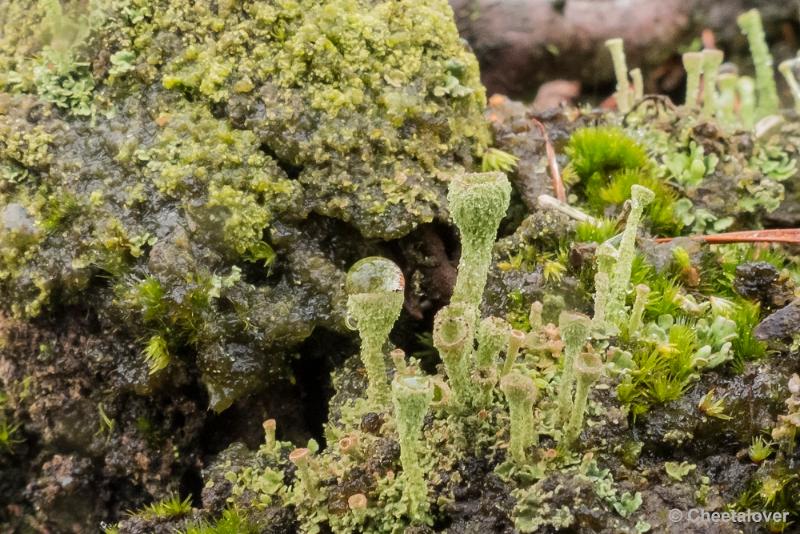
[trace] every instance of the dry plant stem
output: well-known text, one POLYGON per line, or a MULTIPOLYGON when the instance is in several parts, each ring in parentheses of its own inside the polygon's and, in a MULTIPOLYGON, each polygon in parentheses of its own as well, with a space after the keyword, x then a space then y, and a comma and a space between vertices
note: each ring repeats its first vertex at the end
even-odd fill
POLYGON ((538 127, 545 142, 545 147, 552 185, 556 198, 563 203, 567 203, 565 188, 559 169, 555 151, 547 133, 545 125, 534 117, 530 120, 538 127))
MULTIPOLYGON (((800 244, 800 229, 771 229, 767 230, 753 230, 732 232, 717 234, 688 236, 689 239, 700 241, 710 244, 751 243, 777 243, 800 244)), ((653 240, 657 243, 668 243, 677 238, 671 237, 663 237, 653 240)))

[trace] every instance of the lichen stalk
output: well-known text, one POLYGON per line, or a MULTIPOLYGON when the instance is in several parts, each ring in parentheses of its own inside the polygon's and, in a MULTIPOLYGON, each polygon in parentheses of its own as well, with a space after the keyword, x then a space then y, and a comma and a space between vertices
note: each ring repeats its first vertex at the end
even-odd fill
POLYGON ((450 214, 460 233, 462 249, 458 267, 458 274, 451 302, 468 304, 477 310, 481 302, 491 261, 491 254, 499 225, 508 208, 510 201, 511 186, 505 174, 500 172, 487 172, 485 173, 466 173, 453 177, 448 192, 450 214))
POLYGON ((367 393, 369 402, 378 408, 388 404, 390 395, 387 373, 383 349, 392 328, 398 318, 402 308, 404 297, 403 293, 404 283, 402 272, 392 261, 378 257, 361 259, 349 270, 347 278, 347 290, 349 295, 347 304, 348 318, 359 332, 361 340, 361 359, 367 373, 368 382, 367 393))
POLYGON ((433 398, 433 389, 429 380, 424 377, 399 377, 392 382, 392 398, 395 410, 396 422, 400 446, 400 458, 405 480, 403 488, 403 498, 408 506, 409 517, 420 517, 428 508, 427 487, 424 477, 424 472, 420 462, 420 453, 423 445, 421 440, 423 422, 433 398))
POLYGON ((623 113, 629 111, 631 106, 631 94, 628 76, 628 72, 624 50, 624 44, 622 38, 614 38, 606 41, 605 44, 611 54, 617 84, 615 96, 616 96, 617 108, 623 113))
POLYGON ((644 95, 644 82, 642 72, 640 68, 635 68, 630 71, 631 80, 633 81, 633 88, 634 86, 633 94, 634 102, 638 101, 642 99, 644 95))
POLYGON ((513 460, 521 464, 527 462, 526 448, 538 442, 538 433, 534 427, 533 412, 533 407, 538 395, 538 390, 533 380, 527 376, 515 371, 507 375, 501 379, 501 388, 508 402, 510 418, 510 434, 509 451, 513 460))
POLYGON ((300 483, 307 494, 313 498, 318 497, 318 479, 311 466, 311 460, 312 452, 307 448, 298 448, 289 453, 289 459, 297 468, 297 474, 300 483))
POLYGON ((511 327, 504 319, 496 317, 487 317, 480 322, 477 332, 477 340, 478 346, 475 355, 476 368, 489 368, 495 366, 499 355, 503 349, 507 346, 511 327))
POLYGON ((506 357, 501 372, 501 377, 506 376, 512 369, 517 359, 520 349, 525 344, 526 336, 524 332, 517 330, 512 330, 508 338, 508 347, 506 353, 506 357))
POLYGON ((793 59, 789 60, 786 60, 780 63, 778 69, 781 73, 786 81, 790 89, 793 98, 795 110, 796 112, 800 113, 800 85, 794 73, 794 66, 798 63, 798 59, 793 59))
POLYGON ((449 383, 457 404, 464 405, 468 404, 472 395, 472 385, 469 379, 469 369, 473 343, 476 318, 475 313, 471 306, 465 303, 453 303, 439 310, 434 319, 433 336, 433 342, 439 353, 444 364, 449 383))
POLYGON ((585 415, 588 397, 591 387, 597 380, 601 374, 603 366, 602 361, 596 353, 592 352, 583 352, 575 362, 576 387, 575 396, 572 412, 564 434, 564 442, 567 447, 571 446, 575 441, 581 432, 585 415))
POLYGON ((607 243, 603 243, 598 246, 596 253, 597 270, 594 279, 595 284, 593 326, 599 330, 606 330, 606 313, 610 295, 611 279, 616 258, 616 251, 613 246, 607 243))
POLYGON ((693 108, 697 106, 700 85, 700 81, 703 69, 703 54, 700 52, 686 52, 682 57, 683 65, 687 75, 686 87, 685 106, 689 108, 693 108))
POLYGON ((754 8, 737 17, 737 22, 741 30, 747 37, 756 73, 756 79, 755 83, 756 89, 758 114, 762 116, 778 112, 779 106, 779 100, 773 72, 773 59, 766 41, 761 17, 759 11, 754 8))
POLYGON ((702 52, 703 58, 703 114, 712 118, 716 113, 717 109, 717 99, 716 84, 720 65, 723 63, 724 55, 722 51, 714 49, 707 49, 702 52))
POLYGON ((568 421, 570 414, 573 410, 572 401, 572 394, 574 378, 574 363, 585 345, 589 335, 591 324, 591 320, 583 314, 568 312, 562 312, 559 317, 559 328, 565 345, 562 371, 559 388, 558 402, 559 419, 563 425, 568 421))
POLYGON ((635 289, 636 294, 628 325, 628 336, 637 336, 638 332, 642 325, 643 314, 648 300, 648 296, 650 292, 650 288, 644 284, 638 284, 635 289))
POLYGON ((735 73, 728 72, 719 74, 718 81, 719 91, 717 111, 718 116, 724 124, 730 126, 736 123, 736 118, 735 108, 736 102, 736 89, 738 77, 735 73))
POLYGON ((743 127, 747 129, 753 129, 755 122, 756 105, 755 90, 755 83, 752 78, 745 76, 740 76, 737 82, 737 94, 739 102, 739 117, 743 127))
POLYGON ((618 257, 614 267, 608 301, 606 319, 621 329, 625 321, 625 301, 632 270, 632 266, 636 251, 635 246, 638 229, 645 208, 654 198, 654 193, 647 188, 634 184, 631 189, 631 207, 622 236, 618 251, 618 257))

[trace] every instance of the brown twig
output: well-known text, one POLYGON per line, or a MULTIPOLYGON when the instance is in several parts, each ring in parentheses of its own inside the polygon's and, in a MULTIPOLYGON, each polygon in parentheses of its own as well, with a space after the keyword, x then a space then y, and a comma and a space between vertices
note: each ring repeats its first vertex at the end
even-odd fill
POLYGON ((545 142, 546 153, 552 182, 552 186, 554 190, 556 198, 560 201, 566 204, 566 194, 564 184, 560 174, 555 151, 551 143, 544 124, 532 116, 531 121, 538 127, 545 142))
MULTIPOLYGON (((688 238, 693 240, 702 241, 708 244, 753 243, 765 242, 768 243, 777 243, 800 244, 800 228, 792 228, 788 229, 750 230, 717 234, 688 236, 688 238)), ((667 237, 654 239, 658 243, 667 243, 677 238, 667 237)))

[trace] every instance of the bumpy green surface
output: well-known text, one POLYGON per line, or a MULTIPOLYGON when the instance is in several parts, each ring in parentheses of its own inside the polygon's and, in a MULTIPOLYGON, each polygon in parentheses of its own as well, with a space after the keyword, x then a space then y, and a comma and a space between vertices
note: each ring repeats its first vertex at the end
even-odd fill
POLYGON ((396 238, 440 214, 449 173, 470 166, 486 145, 489 132, 481 116, 485 99, 475 60, 458 37, 447 1, 293 0, 229 2, 124 0, 117 2, 64 2, 41 0, 3 3, 0 7, 0 96, 0 293, 5 311, 25 319, 56 312, 60 306, 76 303, 92 306, 160 349, 149 357, 154 370, 181 354, 194 353, 216 409, 220 410, 278 370, 283 353, 305 338, 319 323, 341 329, 344 270, 352 252, 321 244, 335 231, 323 216, 347 221, 365 237, 396 238))

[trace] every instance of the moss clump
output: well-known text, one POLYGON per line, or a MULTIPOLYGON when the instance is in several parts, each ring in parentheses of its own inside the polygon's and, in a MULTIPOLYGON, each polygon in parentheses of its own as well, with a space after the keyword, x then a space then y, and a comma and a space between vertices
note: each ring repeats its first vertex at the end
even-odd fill
MULTIPOLYGON (((396 238, 443 213, 447 175, 469 169, 481 158, 489 139, 483 111, 485 96, 479 81, 477 63, 458 36, 448 2, 345 0, 282 2, 157 1, 77 2, 25 0, 0 7, 0 174, 0 212, 4 231, 0 233, 0 294, 5 312, 27 319, 79 304, 105 324, 122 325, 142 346, 142 366, 166 375, 177 368, 168 362, 183 361, 199 368, 215 409, 223 409, 239 397, 286 373, 285 356, 320 324, 343 331, 344 269, 363 237, 396 238), (339 240, 342 228, 330 218, 343 220, 358 230, 339 240)), ((145 392, 164 379, 134 385, 145 392)))

